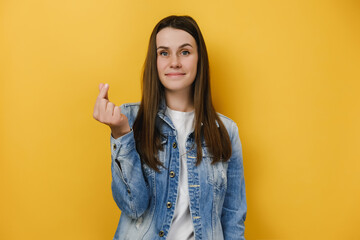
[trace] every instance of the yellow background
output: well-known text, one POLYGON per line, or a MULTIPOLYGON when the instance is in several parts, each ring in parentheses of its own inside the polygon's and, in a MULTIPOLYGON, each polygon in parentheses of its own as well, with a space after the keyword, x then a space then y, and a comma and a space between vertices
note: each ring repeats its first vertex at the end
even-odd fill
POLYGON ((140 77, 151 29, 160 19, 171 14, 188 14, 196 19, 201 28, 207 44, 211 65, 213 98, 218 111, 237 121, 242 139, 248 207, 245 236, 248 240, 293 239, 360 239, 360 131, 359 127, 360 117, 360 2, 355 0, 309 0, 201 1, 89 0, 3 0, 0 4, 1 29, 0 36, 0 193, 0 239, 8 240, 19 239, 112 239, 120 214, 111 194, 109 128, 92 119, 92 112, 100 81, 110 83, 109 99, 117 104, 140 101, 140 77))

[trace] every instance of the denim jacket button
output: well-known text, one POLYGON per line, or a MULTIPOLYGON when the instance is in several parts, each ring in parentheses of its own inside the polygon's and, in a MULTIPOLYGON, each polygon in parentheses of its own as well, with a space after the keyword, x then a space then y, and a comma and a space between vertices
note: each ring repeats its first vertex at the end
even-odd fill
POLYGON ((117 147, 115 143, 114 143, 112 147, 113 147, 113 150, 116 150, 117 147))
POLYGON ((167 208, 171 208, 172 206, 171 202, 167 202, 167 208))
POLYGON ((171 178, 175 177, 175 172, 174 171, 170 171, 170 176, 171 178))
POLYGON ((173 144, 173 148, 176 149, 177 147, 177 145, 175 141, 173 144))
POLYGON ((164 235, 164 231, 160 231, 159 234, 160 237, 163 237, 164 235))

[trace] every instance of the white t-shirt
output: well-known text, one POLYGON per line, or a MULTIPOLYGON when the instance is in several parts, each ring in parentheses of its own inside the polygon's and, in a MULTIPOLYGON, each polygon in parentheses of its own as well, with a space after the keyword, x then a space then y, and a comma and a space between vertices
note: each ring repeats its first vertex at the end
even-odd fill
POLYGON ((194 111, 190 112, 182 112, 173 110, 167 107, 166 114, 172 121, 177 131, 177 140, 179 149, 180 157, 180 175, 179 182, 177 199, 173 219, 168 234, 167 239, 174 240, 194 240, 194 229, 189 207, 190 207, 190 201, 188 193, 188 175, 187 166, 186 149, 185 145, 186 141, 186 137, 193 131, 194 111))

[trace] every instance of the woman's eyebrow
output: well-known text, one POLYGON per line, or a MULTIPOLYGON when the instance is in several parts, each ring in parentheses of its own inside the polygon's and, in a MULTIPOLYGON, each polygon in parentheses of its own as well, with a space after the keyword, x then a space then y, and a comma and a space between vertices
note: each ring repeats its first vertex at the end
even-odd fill
POLYGON ((191 44, 187 43, 184 44, 183 44, 178 48, 182 48, 186 46, 190 46, 192 49, 193 47, 191 44))
MULTIPOLYGON (((182 44, 182 45, 178 47, 180 48, 187 47, 185 46, 190 46, 192 48, 194 47, 190 44, 188 43, 184 43, 186 44, 182 44)), ((165 46, 160 46, 156 48, 158 49, 156 50, 161 49, 165 49, 166 50, 170 48, 165 46)))

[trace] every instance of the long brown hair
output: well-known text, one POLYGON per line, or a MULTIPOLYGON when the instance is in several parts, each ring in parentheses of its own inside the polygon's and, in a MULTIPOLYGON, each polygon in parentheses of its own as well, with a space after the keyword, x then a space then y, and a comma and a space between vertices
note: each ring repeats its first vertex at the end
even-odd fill
POLYGON ((231 156, 231 144, 228 132, 214 109, 212 102, 210 86, 209 64, 206 46, 200 30, 194 19, 188 16, 168 16, 160 21, 155 27, 152 32, 149 43, 148 50, 144 66, 142 88, 142 98, 137 116, 134 123, 133 128, 137 149, 143 162, 159 173, 159 166, 164 166, 158 158, 158 151, 161 150, 160 137, 160 132, 156 126, 157 113, 161 102, 164 98, 164 88, 160 81, 158 76, 157 65, 156 38, 157 33, 164 28, 169 27, 186 31, 193 36, 197 43, 199 56, 196 77, 193 83, 193 91, 195 114, 194 129, 195 141, 197 148, 197 160, 196 165, 200 165, 202 158, 202 146, 201 142, 203 138, 208 149, 212 157, 212 163, 223 161, 227 161, 231 156))

